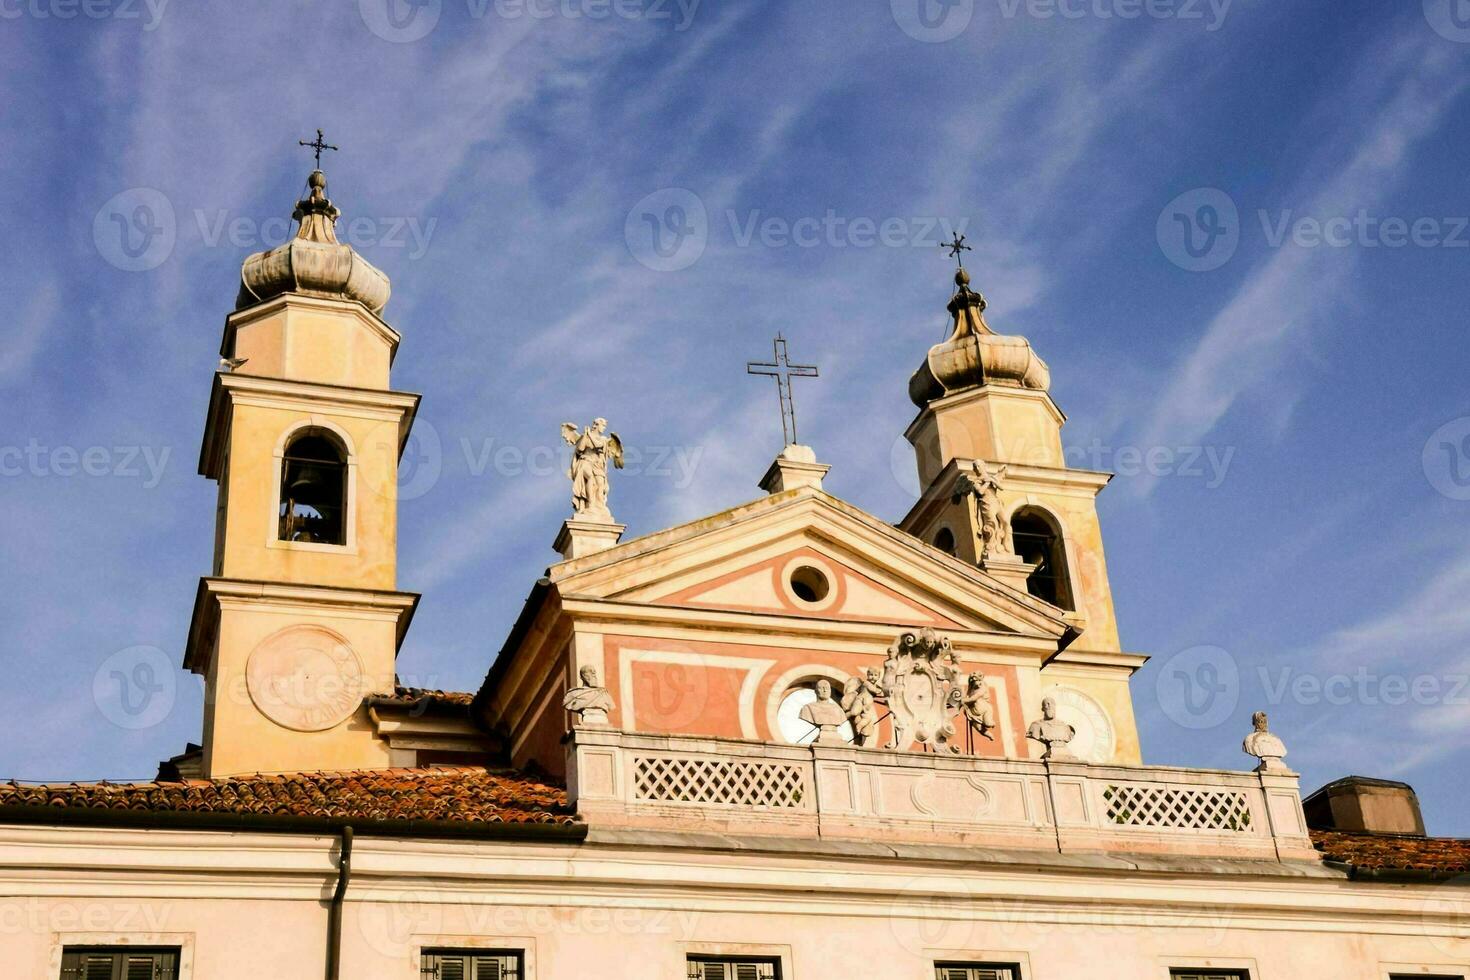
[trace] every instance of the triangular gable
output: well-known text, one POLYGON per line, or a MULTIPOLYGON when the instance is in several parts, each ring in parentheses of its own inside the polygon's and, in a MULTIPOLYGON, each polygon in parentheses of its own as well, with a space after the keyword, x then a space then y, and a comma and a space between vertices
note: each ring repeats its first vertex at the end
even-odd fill
POLYGON ((737 563, 734 569, 711 578, 701 575, 698 584, 655 598, 661 604, 687 607, 770 613, 815 618, 953 628, 963 625, 938 610, 864 573, 855 562, 840 559, 820 547, 803 545, 748 564, 737 563), (811 602, 794 593, 788 583, 789 574, 798 569, 813 569, 829 585, 827 594, 811 602))
POLYGON ((1071 628, 1053 608, 820 490, 802 489, 780 493, 695 522, 627 542, 601 553, 553 566, 550 575, 562 594, 690 608, 1013 633, 1062 638, 1071 628), (804 564, 816 570, 828 586, 816 602, 793 593, 791 574, 804 564))

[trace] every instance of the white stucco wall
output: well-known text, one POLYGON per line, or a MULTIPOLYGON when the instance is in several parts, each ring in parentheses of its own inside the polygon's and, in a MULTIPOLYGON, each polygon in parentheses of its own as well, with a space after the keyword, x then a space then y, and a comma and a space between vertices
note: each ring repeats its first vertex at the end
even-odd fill
MULTIPOLYGON (((987 959, 1021 963, 1026 980, 1101 978, 1167 980, 1169 966, 1245 968, 1258 980, 1385 980, 1389 972, 1470 974, 1470 886, 1372 884, 1331 877, 1272 877, 1036 868, 890 859, 672 850, 669 846, 359 839, 343 925, 342 977, 419 980, 419 953, 437 946, 524 949, 527 980, 596 977, 683 979, 687 954, 723 952, 780 957, 786 980, 834 977, 930 980, 935 959, 987 959)), ((328 900, 334 880, 333 838, 4 826, 0 833, 0 976, 55 979, 63 946, 123 942, 181 947, 181 980, 247 980, 322 976, 328 900)))

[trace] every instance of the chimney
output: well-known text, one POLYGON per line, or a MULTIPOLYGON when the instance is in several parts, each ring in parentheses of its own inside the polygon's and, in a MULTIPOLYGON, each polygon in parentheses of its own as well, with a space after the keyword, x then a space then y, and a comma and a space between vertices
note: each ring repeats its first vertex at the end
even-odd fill
POLYGON ((1302 803, 1308 826, 1313 829, 1424 836, 1426 832, 1417 796, 1411 786, 1405 783, 1358 776, 1349 776, 1327 784, 1306 798, 1302 803))

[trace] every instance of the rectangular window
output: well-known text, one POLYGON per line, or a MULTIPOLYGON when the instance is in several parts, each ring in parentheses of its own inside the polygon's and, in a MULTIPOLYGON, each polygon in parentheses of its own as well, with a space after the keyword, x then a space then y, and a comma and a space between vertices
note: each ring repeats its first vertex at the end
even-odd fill
POLYGON ((501 950, 433 950, 423 952, 421 976, 424 980, 522 980, 522 960, 520 952, 501 950))
POLYGON ((1171 969, 1170 974, 1171 980, 1250 980, 1249 972, 1245 970, 1209 970, 1187 969, 1171 969))
POLYGON ((61 980, 177 980, 179 949, 147 949, 128 947, 68 947, 63 950, 61 980))
POLYGON ((1390 980, 1465 980, 1464 975, 1460 974, 1448 975, 1450 974, 1390 974, 1390 980))
POLYGON ((744 958, 718 958, 690 957, 688 961, 688 980, 780 980, 779 962, 772 959, 744 958))
POLYGON ((1019 964, 973 963, 937 963, 936 968, 936 980, 1020 980, 1019 964))

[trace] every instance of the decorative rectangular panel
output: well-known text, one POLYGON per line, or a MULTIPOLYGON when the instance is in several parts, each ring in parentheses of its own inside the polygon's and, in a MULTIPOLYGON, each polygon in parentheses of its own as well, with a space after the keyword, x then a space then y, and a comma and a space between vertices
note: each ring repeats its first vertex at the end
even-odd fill
POLYGON ((637 800, 659 802, 789 809, 802 808, 807 793, 802 768, 791 764, 727 758, 647 757, 639 756, 633 762, 634 795, 637 800))
POLYGON ((1248 833, 1252 828, 1251 810, 1245 792, 1225 789, 1204 789, 1141 784, 1110 784, 1103 791, 1106 823, 1132 827, 1248 833))

